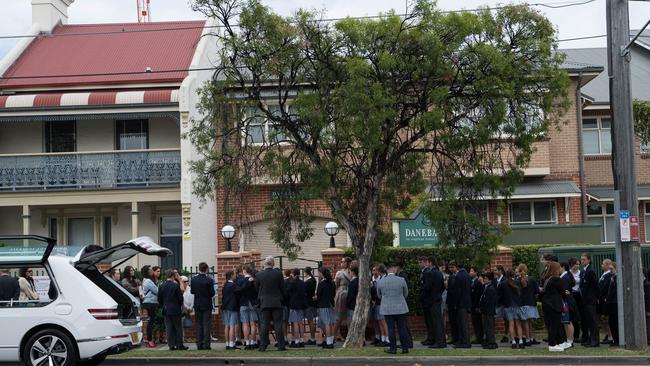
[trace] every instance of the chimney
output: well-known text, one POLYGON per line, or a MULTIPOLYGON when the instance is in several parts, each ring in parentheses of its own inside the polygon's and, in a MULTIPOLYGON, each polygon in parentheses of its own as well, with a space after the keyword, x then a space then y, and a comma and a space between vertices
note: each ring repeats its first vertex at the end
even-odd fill
POLYGON ((40 31, 43 32, 49 32, 53 30, 58 23, 67 24, 68 18, 68 8, 75 0, 32 0, 32 25, 40 31))

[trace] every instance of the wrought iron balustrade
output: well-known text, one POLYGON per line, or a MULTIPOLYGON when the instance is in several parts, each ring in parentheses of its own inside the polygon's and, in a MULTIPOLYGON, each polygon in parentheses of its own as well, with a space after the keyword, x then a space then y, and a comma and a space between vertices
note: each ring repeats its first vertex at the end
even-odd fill
POLYGON ((0 156, 0 191, 66 190, 91 189, 131 188, 158 186, 171 186, 180 184, 181 174, 181 159, 179 150, 137 150, 94 153, 63 153, 34 155, 0 156))

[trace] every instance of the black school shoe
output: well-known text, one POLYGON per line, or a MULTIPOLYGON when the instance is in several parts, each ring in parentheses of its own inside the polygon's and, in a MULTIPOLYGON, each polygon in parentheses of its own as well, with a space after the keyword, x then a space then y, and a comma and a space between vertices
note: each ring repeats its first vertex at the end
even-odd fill
POLYGON ((306 343, 306 345, 310 346, 315 345, 313 346, 317 345, 317 342, 315 340, 308 340, 306 343))

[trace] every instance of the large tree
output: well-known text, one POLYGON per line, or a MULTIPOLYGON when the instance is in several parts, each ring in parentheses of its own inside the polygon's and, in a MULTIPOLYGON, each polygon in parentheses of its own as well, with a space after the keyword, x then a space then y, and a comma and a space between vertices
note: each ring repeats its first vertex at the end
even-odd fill
MULTIPOLYGON (((318 12, 301 10, 291 17, 279 16, 256 0, 194 0, 194 8, 219 20, 221 27, 215 33, 219 39, 215 77, 202 91, 201 107, 206 117, 193 123, 189 136, 203 158, 192 163, 197 176, 195 192, 208 197, 218 190, 242 197, 263 177, 287 186, 290 192, 280 197, 268 208, 273 220, 272 235, 278 246, 294 257, 300 253, 300 243, 312 235, 309 199, 323 199, 349 236, 359 262, 360 283, 370 284, 370 263, 376 241, 391 211, 408 201, 408 197, 429 190, 433 203, 426 213, 433 218, 444 242, 459 246, 494 244, 493 231, 479 220, 472 220, 476 200, 490 195, 506 196, 521 177, 521 169, 529 160, 534 147, 566 107, 568 77, 560 68, 562 58, 555 52, 554 27, 539 13, 523 5, 475 12, 440 12, 432 0, 416 0, 406 16, 388 13, 378 18, 325 21, 318 12), (258 124, 265 120, 269 127, 261 131, 258 124)), ((361 286, 345 346, 362 346, 369 307, 369 288, 361 286)))

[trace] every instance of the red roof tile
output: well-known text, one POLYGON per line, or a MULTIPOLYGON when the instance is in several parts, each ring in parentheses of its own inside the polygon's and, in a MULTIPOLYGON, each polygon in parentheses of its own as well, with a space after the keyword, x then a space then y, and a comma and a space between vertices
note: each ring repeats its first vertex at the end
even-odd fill
MULTIPOLYGON (((206 21, 186 21, 179 22, 73 25, 61 25, 54 29, 53 34, 69 34, 132 31, 136 32, 118 34, 73 35, 56 37, 41 37, 33 40, 31 44, 2 77, 10 77, 115 73, 144 71, 150 67, 152 71, 161 70, 183 70, 189 67, 206 21), (159 30, 169 28, 191 28, 178 30, 159 30), (137 31, 156 29, 160 31, 142 32, 137 31)), ((169 73, 159 73, 128 75, 88 76, 24 79, 0 79, 0 89, 15 89, 32 87, 113 84, 172 82, 182 81, 188 74, 184 71, 169 73)))

